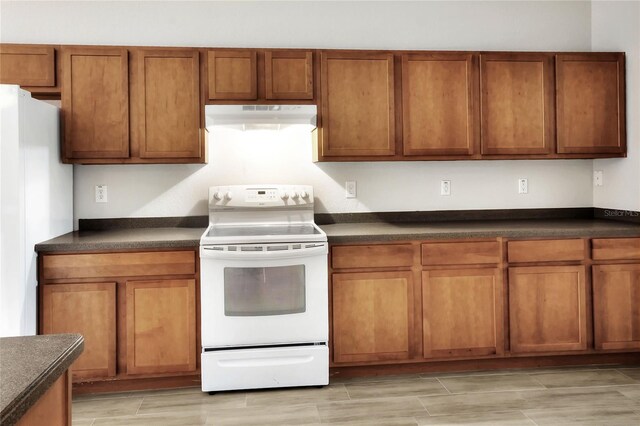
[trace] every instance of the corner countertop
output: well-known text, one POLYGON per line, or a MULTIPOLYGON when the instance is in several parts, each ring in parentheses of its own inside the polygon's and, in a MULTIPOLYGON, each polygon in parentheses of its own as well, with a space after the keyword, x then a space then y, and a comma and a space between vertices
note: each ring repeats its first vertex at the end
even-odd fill
POLYGON ((198 248, 200 239, 206 228, 165 227, 165 228, 139 228, 113 229, 94 231, 75 231, 35 245, 35 252, 95 251, 110 250, 170 248, 198 248))
POLYGON ((46 335, 0 338, 0 374, 2 378, 0 388, 0 424, 5 425, 14 424, 26 413, 76 359, 82 353, 84 346, 84 338, 78 334, 58 334, 56 335, 46 335))
MULTIPOLYGON (((524 220, 441 221, 435 222, 409 223, 365 222, 319 225, 327 234, 329 243, 336 244, 358 242, 478 238, 493 238, 497 237, 516 238, 640 237, 640 224, 600 219, 530 219, 524 220)), ((197 248, 205 228, 195 228, 175 227, 153 228, 141 228, 113 229, 93 231, 75 231, 35 245, 35 250, 42 253, 53 252, 95 251, 175 248, 197 248)))
POLYGON ((320 226, 327 234, 330 243, 338 243, 432 239, 485 238, 505 237, 510 238, 566 238, 589 237, 627 237, 640 236, 640 225, 609 220, 593 219, 538 219, 532 220, 459 221, 451 222, 434 222, 417 224, 413 223, 342 223, 320 226))

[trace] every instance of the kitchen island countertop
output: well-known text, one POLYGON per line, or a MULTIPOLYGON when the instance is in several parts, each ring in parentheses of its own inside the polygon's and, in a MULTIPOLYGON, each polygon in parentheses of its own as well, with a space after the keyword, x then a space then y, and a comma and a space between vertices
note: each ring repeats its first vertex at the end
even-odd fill
POLYGON ((5 425, 13 424, 21 418, 71 365, 83 351, 84 345, 84 338, 78 334, 58 334, 56 335, 44 335, 0 338, 0 374, 2 378, 0 389, 0 424, 5 425))

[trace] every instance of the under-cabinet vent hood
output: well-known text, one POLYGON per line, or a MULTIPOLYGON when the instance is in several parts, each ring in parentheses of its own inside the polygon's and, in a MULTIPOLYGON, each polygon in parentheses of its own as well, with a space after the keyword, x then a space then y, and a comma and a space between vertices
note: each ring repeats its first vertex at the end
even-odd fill
POLYGON ((206 117, 206 124, 208 128, 214 126, 228 126, 245 130, 258 129, 278 129, 296 124, 302 124, 316 127, 317 109, 317 105, 206 105, 205 109, 206 117))

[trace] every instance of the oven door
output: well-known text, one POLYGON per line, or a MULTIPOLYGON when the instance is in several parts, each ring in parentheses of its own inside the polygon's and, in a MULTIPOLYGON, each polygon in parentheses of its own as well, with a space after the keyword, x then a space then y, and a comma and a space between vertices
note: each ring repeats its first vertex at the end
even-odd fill
POLYGON ((328 342, 328 304, 327 243, 208 245, 201 246, 201 338, 203 348, 275 345, 328 342))

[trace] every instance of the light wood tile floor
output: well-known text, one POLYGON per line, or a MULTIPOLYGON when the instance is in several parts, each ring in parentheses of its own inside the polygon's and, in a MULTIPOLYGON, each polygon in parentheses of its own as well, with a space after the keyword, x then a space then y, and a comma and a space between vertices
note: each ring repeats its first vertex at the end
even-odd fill
POLYGON ((328 387, 226 392, 211 396, 195 388, 93 395, 75 397, 73 403, 73 425, 150 425, 157 426, 180 425, 316 425, 320 424, 371 425, 610 425, 640 426, 640 365, 633 367, 584 367, 408 375, 334 380, 328 387))

